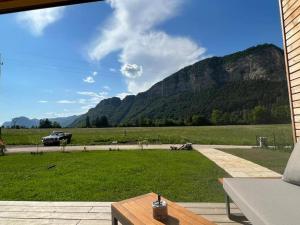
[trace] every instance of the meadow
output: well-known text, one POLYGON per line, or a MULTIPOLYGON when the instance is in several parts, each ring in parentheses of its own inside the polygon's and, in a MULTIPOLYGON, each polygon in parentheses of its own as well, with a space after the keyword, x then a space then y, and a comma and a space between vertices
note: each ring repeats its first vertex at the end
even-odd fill
POLYGON ((222 188, 216 179, 228 176, 224 171, 202 155, 195 151, 186 151, 144 150, 142 151, 108 151, 76 152, 64 153, 60 152, 52 153, 45 153, 40 155, 22 154, 16 154, 0 157, 0 200, 75 201, 117 201, 150 192, 159 192, 168 198, 174 201, 199 202, 219 202, 223 201, 224 195, 222 188))
MULTIPOLYGON (((73 136, 71 145, 94 145, 109 144, 113 141, 126 144, 134 144, 140 141, 146 140, 150 143, 157 144, 163 143, 170 144, 190 142, 196 144, 219 144, 242 145, 256 145, 256 137, 261 136, 268 137, 269 143, 271 145, 287 145, 292 144, 292 140, 291 125, 237 125, 235 126, 209 126, 187 127, 143 127, 121 128, 80 128, 58 129, 73 133, 73 136)), ((51 133, 53 129, 2 129, 2 137, 7 145, 32 145, 41 144, 41 138, 51 133)))

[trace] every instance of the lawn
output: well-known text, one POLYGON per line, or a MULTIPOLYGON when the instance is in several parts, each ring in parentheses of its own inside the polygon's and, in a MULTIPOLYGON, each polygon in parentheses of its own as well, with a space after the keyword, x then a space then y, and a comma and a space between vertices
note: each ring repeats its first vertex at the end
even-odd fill
POLYGON ((283 173, 286 166, 288 160, 290 156, 291 152, 263 149, 264 150, 258 149, 222 149, 222 151, 229 153, 248 160, 282 174, 283 173))
POLYGON ((159 192, 168 198, 174 201, 201 202, 219 202, 224 200, 224 197, 221 185, 217 183, 217 178, 227 176, 225 172, 199 153, 195 151, 184 151, 174 152, 163 150, 146 150, 142 151, 106 151, 78 152, 64 153, 60 152, 54 153, 45 153, 41 155, 20 154, 16 154, 0 157, 0 200, 75 201, 117 201, 150 192, 159 192))
MULTIPOLYGON (((190 142, 200 144, 221 144, 244 145, 256 145, 256 136, 267 136, 272 146, 275 137, 276 144, 291 144, 292 140, 291 125, 239 125, 235 126, 211 126, 189 127, 152 127, 130 128, 110 128, 96 129, 75 128, 65 129, 63 130, 73 133, 72 145, 88 145, 107 144, 117 140, 120 143, 135 143, 142 140, 147 140, 151 143, 183 143, 190 142)), ((2 137, 8 145, 35 145, 41 142, 41 138, 49 134, 53 130, 47 129, 2 129, 2 137)))

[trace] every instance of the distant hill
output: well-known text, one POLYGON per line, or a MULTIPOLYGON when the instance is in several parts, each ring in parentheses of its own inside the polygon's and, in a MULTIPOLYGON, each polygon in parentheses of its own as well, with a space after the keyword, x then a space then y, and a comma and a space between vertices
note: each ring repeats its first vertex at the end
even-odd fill
POLYGON ((184 68, 154 85, 148 90, 142 93, 125 97, 123 100, 115 97, 103 100, 94 108, 90 109, 87 113, 81 116, 74 121, 70 126, 77 127, 85 127, 88 119, 92 125, 97 118, 105 116, 111 125, 137 126, 166 125, 197 125, 214 123, 219 124, 278 123, 288 122, 289 118, 289 113, 287 87, 284 66, 283 50, 271 44, 263 44, 246 50, 222 57, 213 57, 198 62, 193 65, 184 68))
MULTIPOLYGON (((7 127, 17 126, 24 127, 28 128, 35 127, 39 126, 39 121, 41 120, 35 119, 30 119, 26 117, 16 117, 18 118, 13 118, 12 121, 4 122, 2 126, 7 127)), ((49 120, 53 122, 57 122, 63 127, 67 127, 76 120, 79 116, 73 115, 75 116, 66 117, 50 118, 49 120)))
POLYGON ((16 117, 18 118, 13 118, 12 121, 4 122, 2 125, 5 127, 18 126, 30 128, 31 127, 35 127, 39 125, 39 120, 37 119, 30 119, 26 117, 16 117))

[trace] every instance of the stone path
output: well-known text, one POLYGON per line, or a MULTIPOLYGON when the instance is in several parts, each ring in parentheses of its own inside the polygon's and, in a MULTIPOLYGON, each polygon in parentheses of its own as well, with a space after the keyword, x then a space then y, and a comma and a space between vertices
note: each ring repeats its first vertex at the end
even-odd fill
POLYGON ((252 162, 233 155, 224 152, 216 149, 210 148, 202 148, 195 146, 194 147, 195 149, 206 157, 214 162, 220 167, 222 168, 229 174, 233 177, 281 177, 282 175, 273 171, 269 169, 252 162))

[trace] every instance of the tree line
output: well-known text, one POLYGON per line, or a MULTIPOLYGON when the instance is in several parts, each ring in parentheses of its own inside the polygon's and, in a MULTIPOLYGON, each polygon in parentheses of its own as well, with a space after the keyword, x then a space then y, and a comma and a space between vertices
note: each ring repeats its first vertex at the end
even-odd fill
MULTIPOLYGON (((153 119, 146 116, 141 115, 139 118, 132 121, 129 121, 116 125, 122 127, 141 127, 164 126, 193 126, 216 125, 243 125, 266 124, 279 124, 290 123, 290 111, 289 106, 285 105, 276 105, 269 108, 259 105, 251 109, 247 109, 239 111, 229 112, 225 112, 218 109, 213 109, 210 115, 195 114, 186 116, 185 118, 173 119, 168 118, 158 119, 153 119)), ((89 116, 86 116, 85 127, 90 128, 94 127, 97 128, 110 127, 109 121, 106 116, 97 117, 92 122, 89 116)))

